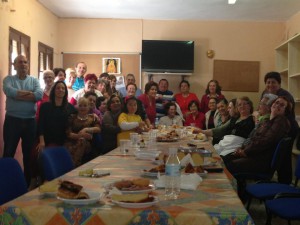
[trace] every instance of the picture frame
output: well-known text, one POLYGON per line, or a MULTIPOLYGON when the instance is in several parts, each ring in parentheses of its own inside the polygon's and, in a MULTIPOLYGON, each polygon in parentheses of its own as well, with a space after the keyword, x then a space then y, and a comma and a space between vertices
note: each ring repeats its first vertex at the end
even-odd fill
POLYGON ((102 58, 102 70, 103 74, 105 72, 109 74, 121 74, 121 58, 102 58))

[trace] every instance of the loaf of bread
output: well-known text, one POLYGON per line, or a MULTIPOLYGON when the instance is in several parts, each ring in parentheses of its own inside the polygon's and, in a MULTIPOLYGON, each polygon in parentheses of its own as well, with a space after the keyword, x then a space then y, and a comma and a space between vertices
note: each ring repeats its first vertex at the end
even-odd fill
POLYGON ((56 193, 58 191, 59 185, 58 180, 52 180, 54 181, 47 182, 39 187, 39 191, 42 193, 56 193))
POLYGON ((149 196, 148 193, 138 193, 136 194, 125 194, 121 195, 117 194, 114 194, 111 196, 112 200, 120 202, 137 203, 145 202, 153 200, 152 196, 149 200, 149 196))
POLYGON ((57 196, 62 197, 60 198, 71 199, 77 199, 83 187, 80 185, 73 183, 69 181, 62 181, 58 189, 57 196))

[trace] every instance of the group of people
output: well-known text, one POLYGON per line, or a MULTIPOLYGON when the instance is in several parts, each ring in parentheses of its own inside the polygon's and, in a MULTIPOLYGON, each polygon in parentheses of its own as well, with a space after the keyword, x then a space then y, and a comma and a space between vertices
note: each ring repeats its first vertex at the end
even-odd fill
MULTIPOLYGON (((268 170, 272 158, 272 154, 279 140, 288 135, 295 139, 298 129, 294 112, 295 102, 290 93, 280 87, 281 80, 279 72, 271 72, 265 75, 266 88, 262 94, 258 109, 254 110, 252 101, 247 97, 241 97, 227 101, 221 90, 219 83, 215 80, 209 81, 205 92, 200 101, 195 93, 190 92, 190 83, 186 80, 182 80, 179 85, 180 93, 174 94, 168 87, 167 79, 161 79, 158 83, 151 81, 146 84, 143 93, 135 83, 135 78, 133 74, 128 74, 125 78, 126 86, 117 90, 115 76, 104 73, 99 76, 91 73, 86 74, 88 68, 84 62, 79 62, 74 69, 45 70, 43 74, 45 87, 42 91, 38 80, 28 74, 28 63, 25 56, 19 55, 14 61, 14 66, 17 74, 13 76, 7 76, 3 81, 3 89, 6 96, 6 112, 4 124, 4 157, 14 157, 19 140, 22 139, 22 147, 25 177, 28 183, 35 183, 35 179, 39 174, 38 155, 46 146, 59 146, 63 145, 70 151, 75 167, 97 156, 108 152, 117 147, 120 139, 128 138, 131 132, 144 132, 155 128, 158 124, 169 126, 193 126, 195 132, 201 132, 213 138, 213 143, 216 149, 222 157, 228 170, 233 173, 246 171, 250 172, 263 172, 268 170), (55 76, 60 78, 55 82, 55 76)), ((287 152, 280 179, 287 183, 291 182, 291 171, 290 152, 287 152)))

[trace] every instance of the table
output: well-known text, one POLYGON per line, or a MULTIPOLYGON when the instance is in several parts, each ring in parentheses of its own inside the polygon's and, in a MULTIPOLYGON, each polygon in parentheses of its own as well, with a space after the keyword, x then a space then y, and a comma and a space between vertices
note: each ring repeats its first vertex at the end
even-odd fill
MULTIPOLYGON (((1 224, 45 224, 65 225, 69 224, 102 225, 123 225, 127 224, 132 225, 140 224, 201 225, 224 224, 250 225, 254 223, 238 197, 232 186, 230 181, 224 172, 220 173, 209 173, 203 180, 196 191, 186 190, 182 190, 179 199, 175 200, 164 200, 164 189, 158 189, 153 192, 160 200, 158 205, 143 209, 132 209, 122 208, 111 203, 108 199, 104 198, 98 203, 85 206, 77 206, 65 204, 53 197, 45 196, 39 193, 38 189, 32 191, 0 207, 0 218, 1 224)), ((139 160, 135 158, 131 150, 127 156, 120 155, 119 149, 116 149, 106 155, 98 157, 78 168, 62 176, 62 179, 66 179, 80 184, 89 189, 97 191, 102 191, 105 184, 118 180, 126 178, 133 178, 141 176, 142 169, 149 169, 155 166, 151 161, 139 160), (100 168, 111 171, 111 176, 96 178, 81 177, 78 175, 79 171, 90 168, 100 168)), ((171 146, 178 146, 179 142, 172 143, 158 143, 156 147, 160 150, 165 151, 171 146)), ((207 141, 202 144, 206 148, 213 148, 207 141)))

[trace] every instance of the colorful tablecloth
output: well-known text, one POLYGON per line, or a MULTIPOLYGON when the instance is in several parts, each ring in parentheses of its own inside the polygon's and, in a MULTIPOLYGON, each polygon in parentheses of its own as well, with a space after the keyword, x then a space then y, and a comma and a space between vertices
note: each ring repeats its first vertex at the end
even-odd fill
MULTIPOLYGON (((203 180, 196 191, 185 190, 181 190, 179 199, 175 200, 164 200, 164 189, 158 189, 153 192, 159 199, 159 203, 152 207, 141 209, 134 209, 122 208, 111 203, 108 198, 104 198, 97 203, 91 205, 81 206, 69 205, 62 202, 54 196, 47 196, 39 193, 38 189, 32 191, 0 207, 0 224, 6 225, 10 224, 41 225, 47 224, 64 225, 70 224, 101 225, 134 225, 139 224, 194 225, 211 225, 215 224, 224 225, 247 225, 254 224, 251 218, 244 207, 233 188, 230 181, 224 172, 220 173, 209 173, 203 180)), ((84 188, 96 191, 103 192, 106 184, 122 179, 141 177, 143 169, 149 169, 155 166, 152 161, 139 160, 134 157, 132 153, 126 156, 121 156, 120 151, 117 149, 107 155, 99 157, 61 177, 61 179, 66 179, 81 184, 84 188), (110 171, 112 175, 98 178, 79 177, 79 171, 90 168, 99 168, 110 171)), ((178 146, 178 143, 168 144, 164 143, 158 145, 160 149, 166 149, 172 145, 178 146)), ((204 147, 211 148, 211 145, 206 143, 204 147)))

